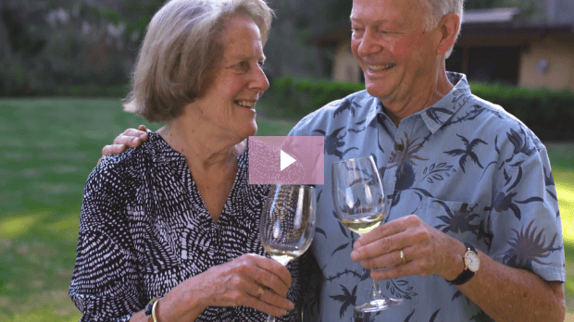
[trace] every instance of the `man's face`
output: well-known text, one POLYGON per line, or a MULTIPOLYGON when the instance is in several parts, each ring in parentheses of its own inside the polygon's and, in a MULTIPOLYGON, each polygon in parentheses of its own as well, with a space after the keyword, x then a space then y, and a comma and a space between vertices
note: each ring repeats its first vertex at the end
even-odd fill
POLYGON ((439 60, 437 56, 437 28, 427 33, 425 29, 425 9, 420 5, 419 0, 354 0, 351 21, 353 31, 351 45, 353 54, 364 72, 366 87, 370 94, 381 99, 385 105, 393 102, 408 101, 414 96, 432 91, 432 81, 436 78, 439 60))

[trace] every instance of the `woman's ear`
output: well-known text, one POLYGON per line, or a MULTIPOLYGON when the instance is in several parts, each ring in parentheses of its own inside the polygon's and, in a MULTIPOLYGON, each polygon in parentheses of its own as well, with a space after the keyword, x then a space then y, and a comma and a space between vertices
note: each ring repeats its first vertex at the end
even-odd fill
POLYGON ((456 40, 461 24, 460 16, 454 13, 450 13, 442 17, 437 27, 439 29, 441 37, 437 51, 437 55, 443 55, 452 47, 456 40))

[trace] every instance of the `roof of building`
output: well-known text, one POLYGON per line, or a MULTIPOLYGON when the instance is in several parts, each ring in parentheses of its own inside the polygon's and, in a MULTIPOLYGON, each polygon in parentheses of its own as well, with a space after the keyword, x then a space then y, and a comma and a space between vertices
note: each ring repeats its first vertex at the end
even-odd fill
POLYGON ((490 9, 481 9, 469 10, 465 11, 463 18, 463 24, 466 23, 508 23, 513 21, 520 13, 520 9, 516 8, 494 8, 490 9))

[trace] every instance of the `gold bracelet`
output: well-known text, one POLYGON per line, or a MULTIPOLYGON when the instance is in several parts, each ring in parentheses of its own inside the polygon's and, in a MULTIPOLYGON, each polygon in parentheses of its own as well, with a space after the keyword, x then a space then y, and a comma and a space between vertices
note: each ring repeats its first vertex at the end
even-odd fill
POLYGON ((153 322, 159 322, 156 316, 156 309, 157 305, 162 298, 157 299, 153 304, 152 309, 152 314, 153 322))

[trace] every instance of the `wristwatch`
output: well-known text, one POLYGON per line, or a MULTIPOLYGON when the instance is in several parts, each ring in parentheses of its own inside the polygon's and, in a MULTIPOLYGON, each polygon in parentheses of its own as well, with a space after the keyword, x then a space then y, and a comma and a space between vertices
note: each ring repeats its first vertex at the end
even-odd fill
POLYGON ((466 250, 465 254, 463 255, 463 259, 465 266, 464 270, 458 277, 453 280, 448 282, 454 285, 461 285, 469 281, 475 274, 478 270, 480 265, 480 261, 478 255, 478 253, 475 248, 471 245, 465 242, 466 250))

